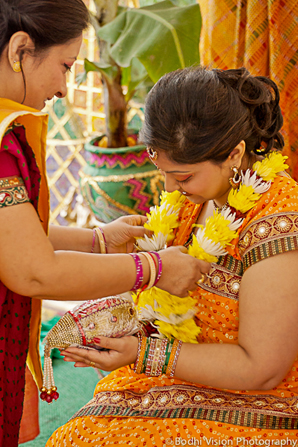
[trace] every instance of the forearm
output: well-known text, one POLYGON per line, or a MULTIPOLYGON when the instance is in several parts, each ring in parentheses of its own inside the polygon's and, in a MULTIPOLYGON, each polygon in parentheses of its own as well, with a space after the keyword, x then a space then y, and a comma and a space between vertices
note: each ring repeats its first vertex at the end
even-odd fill
MULTIPOLYGON (((91 251, 93 240, 93 230, 84 228, 66 227, 53 225, 49 225, 49 239, 55 251, 56 250, 66 250, 90 253, 91 251)), ((94 253, 99 253, 100 251, 98 237, 95 235, 94 253)))
MULTIPOLYGON (((32 274, 28 276, 20 279, 21 289, 19 292, 37 298, 43 299, 66 300, 89 300, 126 292, 131 289, 134 285, 136 277, 136 270, 134 261, 130 255, 94 255, 75 252, 69 252, 59 251, 44 259, 42 267, 32 266, 32 274)), ((149 280, 149 267, 146 262, 143 262, 144 282, 149 280)))
POLYGON ((175 372, 175 376, 183 380, 190 382, 223 389, 242 390, 266 390, 271 389, 279 383, 279 379, 270 376, 270 372, 267 372, 264 364, 251 356, 239 345, 235 344, 204 344, 193 344, 185 343, 182 345, 175 372))

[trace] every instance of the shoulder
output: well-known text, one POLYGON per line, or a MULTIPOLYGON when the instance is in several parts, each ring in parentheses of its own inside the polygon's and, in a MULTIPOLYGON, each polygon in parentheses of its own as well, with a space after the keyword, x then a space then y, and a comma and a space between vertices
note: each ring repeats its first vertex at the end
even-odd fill
POLYGON ((248 214, 240 231, 238 245, 239 254, 243 261, 245 269, 262 259, 287 251, 298 250, 298 184, 292 178, 284 176, 277 176, 269 190, 263 194, 261 198, 253 209, 248 214))

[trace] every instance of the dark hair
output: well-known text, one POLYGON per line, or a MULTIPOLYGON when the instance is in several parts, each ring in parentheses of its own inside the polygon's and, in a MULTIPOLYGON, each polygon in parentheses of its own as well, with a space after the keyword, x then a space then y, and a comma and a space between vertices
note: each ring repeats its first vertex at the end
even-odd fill
POLYGON ((167 152, 167 156, 174 162, 188 164, 197 163, 209 160, 218 163, 222 163, 243 139, 246 144, 246 152, 257 152, 261 145, 265 142, 262 154, 268 153, 272 148, 281 149, 284 144, 283 137, 279 131, 282 126, 283 120, 279 104, 279 93, 276 84, 271 80, 265 77, 251 75, 246 68, 224 70, 216 69, 209 70, 205 67, 198 66, 179 70, 166 74, 157 82, 148 95, 145 108, 145 119, 141 134, 141 141, 148 146, 167 152))
POLYGON ((1 31, 0 38, 0 55, 2 54, 10 39, 13 34, 19 31, 27 32, 34 43, 36 52, 40 52, 54 46, 63 44, 81 35, 82 31, 87 28, 90 20, 89 13, 87 8, 82 0, 0 0, 0 27, 1 31))

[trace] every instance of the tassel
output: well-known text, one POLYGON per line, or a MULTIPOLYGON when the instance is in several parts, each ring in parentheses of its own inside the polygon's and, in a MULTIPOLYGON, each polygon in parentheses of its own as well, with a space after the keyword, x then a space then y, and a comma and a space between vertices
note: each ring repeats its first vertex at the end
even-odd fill
POLYGON ((52 360, 50 356, 51 350, 47 345, 44 351, 44 368, 43 385, 40 391, 41 391, 40 396, 41 400, 48 402, 50 404, 53 400, 57 400, 59 398, 59 394, 57 391, 57 387, 55 386, 54 377, 53 373, 52 360))

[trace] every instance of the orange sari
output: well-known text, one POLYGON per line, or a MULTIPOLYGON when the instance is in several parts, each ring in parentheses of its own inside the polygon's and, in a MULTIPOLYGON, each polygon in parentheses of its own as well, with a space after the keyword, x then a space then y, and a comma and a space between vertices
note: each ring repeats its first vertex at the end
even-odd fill
MULTIPOLYGON (((269 391, 234 391, 210 388, 163 375, 156 377, 148 377, 144 374, 138 375, 128 366, 113 372, 98 383, 93 399, 78 412, 71 420, 52 435, 46 446, 100 446, 123 445, 139 446, 196 445, 230 445, 234 446, 255 445, 298 445, 298 356, 291 369, 279 386, 269 391)), ((298 185, 293 179, 278 176, 268 192, 264 194, 247 216, 226 256, 220 258, 217 264, 213 264, 207 281, 192 294, 198 299, 197 324, 203 329, 198 339, 198 343, 238 343, 238 299, 242 275, 252 264, 275 254, 298 249, 298 185)), ((174 245, 185 244, 202 207, 187 201, 180 215, 181 223, 176 235, 174 245)))

